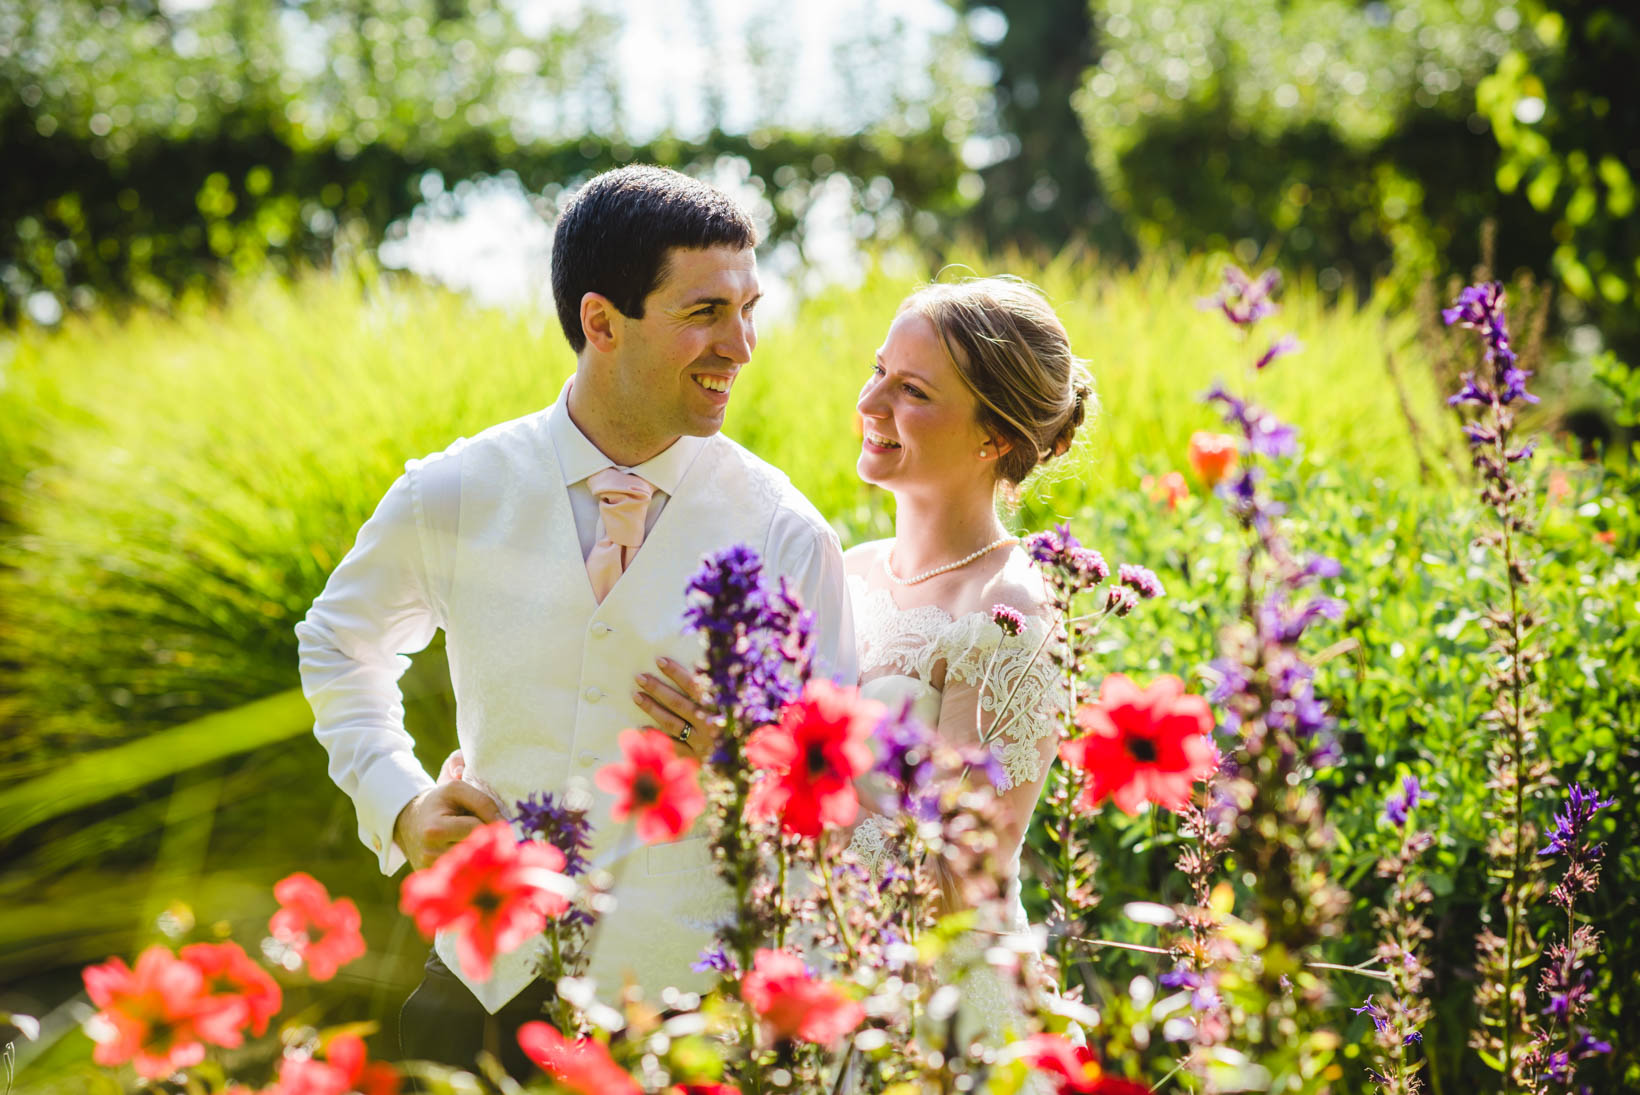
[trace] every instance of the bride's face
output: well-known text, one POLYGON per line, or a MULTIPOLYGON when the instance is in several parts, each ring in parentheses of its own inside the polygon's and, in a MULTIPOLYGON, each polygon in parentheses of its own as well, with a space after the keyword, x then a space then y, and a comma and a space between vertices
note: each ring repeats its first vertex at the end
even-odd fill
POLYGON ((862 419, 862 446, 856 469, 863 480, 887 488, 947 485, 955 490, 992 473, 996 462, 980 456, 981 446, 990 440, 977 421, 977 399, 949 360, 931 320, 914 312, 903 312, 893 321, 856 404, 862 419))

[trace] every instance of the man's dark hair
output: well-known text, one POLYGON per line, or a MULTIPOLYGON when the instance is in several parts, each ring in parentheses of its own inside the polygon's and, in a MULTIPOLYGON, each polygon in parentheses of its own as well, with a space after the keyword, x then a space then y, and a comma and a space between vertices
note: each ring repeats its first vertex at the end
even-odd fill
POLYGON ((552 257, 552 286, 561 326, 573 350, 578 354, 587 344, 580 317, 580 302, 587 291, 607 297, 624 316, 642 319, 645 299, 660 283, 669 252, 675 248, 702 249, 717 246, 749 248, 755 244, 755 229, 748 215, 724 192, 676 171, 649 165, 633 165, 609 171, 589 180, 562 211, 556 227, 552 257))

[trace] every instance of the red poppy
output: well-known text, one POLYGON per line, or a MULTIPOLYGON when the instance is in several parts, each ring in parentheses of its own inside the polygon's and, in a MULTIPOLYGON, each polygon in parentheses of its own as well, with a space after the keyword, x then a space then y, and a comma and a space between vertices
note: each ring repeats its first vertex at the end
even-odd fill
POLYGON ((421 932, 429 938, 442 929, 456 932, 458 959, 464 973, 476 979, 488 979, 495 955, 510 952, 544 928, 548 918, 562 915, 569 906, 566 898, 550 886, 567 861, 560 849, 535 840, 518 841, 509 823, 503 820, 475 828, 467 837, 441 855, 431 867, 410 874, 402 884, 400 910, 414 917, 421 932))
POLYGON ((1199 431, 1191 435, 1186 456, 1194 472, 1207 487, 1211 488, 1228 476, 1235 468, 1239 453, 1239 441, 1234 435, 1199 431))
POLYGON ((520 1046, 532 1061, 561 1084, 582 1095, 641 1095, 642 1089, 634 1079, 612 1059, 605 1045, 590 1039, 569 1039, 545 1022, 536 1021, 522 1025, 517 1035, 520 1046))
POLYGON ((708 1083, 677 1084, 668 1090, 668 1095, 741 1095, 740 1089, 732 1085, 712 1082, 708 1083))
POLYGON ((1189 496, 1189 487, 1183 475, 1177 471, 1170 471, 1163 474, 1159 479, 1149 476, 1142 477, 1141 487, 1152 501, 1165 504, 1169 511, 1176 509, 1179 503, 1189 496))
POLYGON ((1165 675, 1143 690, 1123 674, 1111 674, 1103 680, 1098 701, 1078 707, 1075 722, 1085 735, 1060 745, 1060 759, 1083 775, 1084 787, 1078 808, 1090 813, 1109 796, 1124 813, 1135 814, 1143 801, 1178 811, 1189 802, 1193 783, 1214 771, 1218 756, 1208 735, 1215 722, 1204 698, 1186 693, 1180 679, 1165 675))
POLYGON ((238 1046, 242 1040, 241 1030, 248 1027, 258 1037, 265 1033, 269 1022, 282 1006, 282 993, 275 980, 236 943, 225 942, 220 944, 202 943, 185 946, 180 950, 180 958, 196 967, 204 977, 204 990, 209 1004, 220 1009, 231 1032, 223 1040, 209 1039, 226 1047, 238 1046))
POLYGON ((646 844, 671 842, 685 834, 705 807, 705 796, 698 779, 699 762, 676 754, 674 740, 658 730, 624 730, 618 739, 624 758, 600 768, 594 779, 599 788, 615 796, 610 817, 618 822, 634 815, 637 835, 646 844))
POLYGON ((205 975, 194 965, 178 958, 163 946, 153 945, 140 953, 134 971, 119 957, 81 971, 89 998, 101 1010, 87 1027, 96 1045, 94 1061, 111 1067, 131 1060, 140 1076, 154 1080, 203 1061, 206 1041, 215 1041, 235 1034, 231 1020, 209 997, 205 975))
POLYGON ((356 1035, 340 1034, 331 1038, 325 1050, 325 1060, 287 1057, 281 1063, 277 1088, 278 1095, 345 1095, 356 1092, 360 1095, 397 1095, 402 1078, 390 1063, 369 1060, 364 1042, 356 1035))
POLYGON ((819 678, 806 685, 800 698, 782 708, 779 723, 758 728, 748 740, 744 755, 751 764, 766 774, 753 785, 746 809, 754 821, 778 817, 786 832, 814 838, 826 827, 851 825, 859 808, 853 781, 874 764, 869 741, 884 712, 880 704, 860 698, 857 691, 819 678))
POLYGON ((340 967, 365 954, 366 948, 360 929, 361 919, 356 905, 348 898, 331 899, 325 887, 311 876, 297 871, 276 883, 272 892, 281 907, 269 920, 270 935, 288 947, 306 965, 309 975, 320 982, 332 979, 340 967))
POLYGON ((1121 1077, 1107 1075, 1093 1051, 1085 1045, 1074 1045, 1061 1035, 1039 1033, 1026 1040, 1021 1057, 1035 1073, 1052 1078, 1056 1095, 1150 1095, 1150 1087, 1121 1077))
POLYGON ((741 989, 742 998, 762 1020, 767 1031, 777 1039, 795 1038, 828 1047, 858 1027, 865 1017, 864 1007, 840 989, 809 974, 801 957, 789 951, 765 949, 757 951, 751 971, 743 977, 741 989))

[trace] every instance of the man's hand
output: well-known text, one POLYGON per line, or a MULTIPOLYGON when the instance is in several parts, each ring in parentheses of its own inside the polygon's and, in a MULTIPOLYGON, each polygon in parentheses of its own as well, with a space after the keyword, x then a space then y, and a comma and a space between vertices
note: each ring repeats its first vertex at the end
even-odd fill
POLYGON ((442 853, 462 840, 476 827, 500 819, 499 809, 491 797, 472 785, 458 781, 441 783, 421 793, 401 810, 394 827, 394 838, 414 870, 420 870, 432 864, 442 853))
POLYGON ((670 658, 661 657, 655 662, 667 680, 648 673, 639 673, 633 697, 635 704, 654 719, 654 727, 665 733, 677 743, 677 751, 680 756, 704 759, 710 755, 715 739, 716 730, 709 710, 703 706, 707 693, 705 682, 691 671, 670 658))

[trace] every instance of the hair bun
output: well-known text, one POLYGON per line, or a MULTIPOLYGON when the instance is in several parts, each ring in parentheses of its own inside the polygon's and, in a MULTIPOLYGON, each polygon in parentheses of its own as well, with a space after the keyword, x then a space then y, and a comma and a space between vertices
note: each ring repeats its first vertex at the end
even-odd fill
POLYGON ((1078 380, 1074 385, 1072 402, 1065 421, 1056 435, 1051 449, 1045 458, 1054 458, 1062 455, 1070 448, 1077 430, 1084 422, 1087 410, 1087 403, 1091 396, 1091 388, 1086 382, 1078 380))

